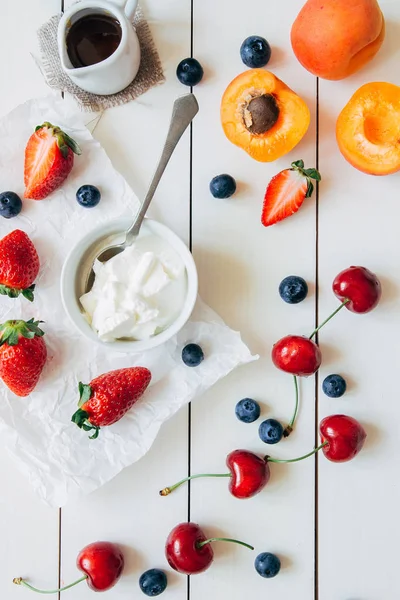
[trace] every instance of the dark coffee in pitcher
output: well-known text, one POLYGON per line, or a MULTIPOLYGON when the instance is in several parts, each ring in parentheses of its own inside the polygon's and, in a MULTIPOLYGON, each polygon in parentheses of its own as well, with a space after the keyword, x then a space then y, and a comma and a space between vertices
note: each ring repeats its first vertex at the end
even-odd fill
POLYGON ((119 21, 112 16, 106 14, 96 13, 85 16, 73 23, 67 34, 66 41, 67 50, 69 58, 73 67, 77 68, 89 66, 105 60, 113 54, 117 49, 121 41, 122 35, 122 30, 119 21))

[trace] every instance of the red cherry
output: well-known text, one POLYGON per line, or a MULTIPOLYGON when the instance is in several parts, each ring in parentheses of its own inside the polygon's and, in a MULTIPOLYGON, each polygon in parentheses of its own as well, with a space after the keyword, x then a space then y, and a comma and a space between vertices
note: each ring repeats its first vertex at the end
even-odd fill
POLYGON ((346 304, 346 308, 352 312, 357 313, 367 313, 376 307, 380 300, 382 291, 380 282, 376 275, 364 267, 356 266, 353 266, 341 272, 335 279, 333 283, 333 291, 337 298, 343 302, 349 300, 346 304))
POLYGON ((272 353, 272 359, 275 366, 279 369, 291 374, 301 376, 309 376, 315 373, 320 367, 322 358, 320 348, 311 340, 303 336, 289 335, 280 340, 273 346, 272 353))
POLYGON ((113 587, 119 579, 122 573, 124 565, 124 558, 122 553, 118 546, 112 543, 106 542, 96 542, 89 545, 82 549, 77 558, 77 567, 88 576, 87 581, 88 587, 95 591, 106 591, 113 587))
POLYGON ((260 492, 268 482, 270 478, 270 471, 268 463, 263 459, 251 452, 244 450, 235 450, 228 455, 226 463, 232 474, 229 485, 229 490, 232 495, 240 499, 244 499, 252 497, 260 492))
POLYGON ((323 449, 323 453, 330 461, 337 462, 345 462, 354 458, 361 450, 364 444, 367 435, 361 424, 354 418, 344 415, 332 415, 323 419, 320 424, 320 434, 322 443, 328 440, 328 444, 323 449))
POLYGON ((206 541, 207 539, 200 527, 194 523, 181 523, 172 530, 167 539, 165 550, 167 560, 170 566, 175 570, 181 573, 188 575, 200 573, 206 570, 211 564, 214 557, 214 553, 210 543, 200 546, 199 544, 206 541))

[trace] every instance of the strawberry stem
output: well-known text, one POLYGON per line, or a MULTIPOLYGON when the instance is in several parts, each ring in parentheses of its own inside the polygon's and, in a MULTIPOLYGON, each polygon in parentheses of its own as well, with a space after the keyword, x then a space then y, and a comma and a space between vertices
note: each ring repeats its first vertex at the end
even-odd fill
POLYGON ((100 429, 98 426, 91 424, 89 420, 88 421, 89 416, 88 412, 80 408, 72 415, 71 421, 77 425, 77 426, 85 431, 89 432, 90 431, 95 431, 88 439, 97 439, 99 435, 100 429))
POLYGON ((23 586, 32 591, 37 593, 44 594, 55 594, 60 592, 65 591, 77 585, 89 577, 85 575, 73 583, 72 583, 64 587, 54 590, 41 590, 34 587, 21 578, 14 578, 13 581, 14 584, 23 586))
POLYGON ((44 331, 40 329, 39 324, 44 322, 42 321, 35 321, 33 318, 28 321, 18 320, 10 320, 0 325, 0 346, 6 342, 10 346, 16 346, 20 337, 21 336, 28 339, 32 339, 35 337, 41 337, 44 335, 44 331))
POLYGON ((63 131, 62 131, 60 127, 52 125, 50 122, 44 122, 43 124, 36 127, 35 132, 43 128, 46 128, 50 130, 52 135, 57 139, 58 146, 64 158, 68 157, 68 149, 70 148, 75 154, 79 155, 82 153, 80 148, 76 141, 63 131))
POLYGON ((298 381, 296 376, 293 376, 295 389, 295 407, 293 415, 291 420, 289 424, 286 428, 283 433, 283 435, 285 438, 289 436, 293 430, 295 421, 297 417, 299 405, 299 392, 298 381))
POLYGON ((224 478, 231 477, 231 473, 227 473, 223 474, 200 474, 188 476, 172 486, 166 487, 158 493, 162 496, 166 496, 173 492, 176 489, 185 483, 194 479, 201 478, 224 478))
POLYGON ((314 168, 308 169, 304 169, 304 160, 299 160, 291 163, 291 169, 297 171, 307 179, 307 184, 306 198, 310 198, 314 190, 314 186, 312 180, 319 182, 321 181, 321 176, 318 170, 314 168))
POLYGON ((292 459, 275 459, 268 456, 265 456, 264 461, 269 462, 280 464, 292 463, 301 461, 314 455, 324 447, 328 445, 328 441, 326 441, 313 450, 305 455, 292 459))
POLYGON ((100 431, 100 427, 92 424, 89 419, 90 416, 88 412, 82 408, 86 402, 90 400, 92 394, 92 390, 90 386, 81 382, 79 382, 78 388, 80 397, 78 403, 78 410, 72 415, 71 421, 77 425, 77 426, 85 431, 94 431, 93 435, 89 436, 89 439, 97 439, 100 431))
POLYGON ((34 294, 35 284, 34 284, 29 287, 24 289, 14 288, 7 286, 3 284, 0 284, 0 295, 5 295, 13 299, 18 297, 21 295, 31 302, 33 302, 34 298, 34 294))
POLYGON ((251 550, 254 550, 254 547, 248 544, 241 541, 229 538, 210 538, 204 541, 196 543, 196 547, 200 549, 201 548, 207 544, 218 541, 220 541, 238 544, 243 546, 251 550))
POLYGON ((333 313, 318 326, 317 326, 309 337, 310 340, 318 333, 320 329, 326 325, 332 318, 338 314, 340 310, 346 306, 350 301, 349 299, 346 299, 333 313))

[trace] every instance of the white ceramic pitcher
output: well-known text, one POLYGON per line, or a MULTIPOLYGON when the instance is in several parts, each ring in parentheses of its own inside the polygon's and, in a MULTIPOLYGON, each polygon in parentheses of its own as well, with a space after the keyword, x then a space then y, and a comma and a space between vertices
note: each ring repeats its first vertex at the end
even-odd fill
POLYGON ((62 68, 72 81, 83 90, 100 95, 108 95, 116 93, 126 88, 136 76, 140 65, 140 47, 137 35, 131 22, 137 7, 138 0, 83 0, 72 5, 70 9, 65 12, 60 21, 58 31, 58 45, 62 68), (66 41, 68 31, 75 22, 91 14, 105 14, 115 19, 119 22, 122 34, 119 46, 111 56, 101 62, 88 66, 74 68, 68 55, 66 41))

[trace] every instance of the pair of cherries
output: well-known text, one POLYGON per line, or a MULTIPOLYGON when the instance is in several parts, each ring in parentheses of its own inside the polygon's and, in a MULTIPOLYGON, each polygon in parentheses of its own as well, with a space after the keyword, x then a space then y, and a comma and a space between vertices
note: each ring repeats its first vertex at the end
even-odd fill
POLYGON ((368 313, 377 306, 381 297, 381 284, 376 275, 364 267, 353 266, 339 273, 333 283, 333 291, 337 298, 341 300, 341 304, 312 334, 309 338, 296 335, 285 336, 274 345, 272 351, 272 359, 275 366, 281 370, 296 376, 311 376, 319 369, 322 359, 321 351, 317 345, 312 339, 319 330, 324 325, 344 307, 354 313, 361 314, 368 313))
MULTIPOLYGON (((269 463, 286 463, 297 462, 313 455, 320 450, 331 462, 346 462, 355 457, 363 447, 366 437, 366 432, 360 423, 354 418, 343 415, 333 415, 322 420, 320 427, 321 445, 310 453, 298 458, 286 460, 275 459, 268 456, 263 458, 251 452, 244 450, 235 450, 228 455, 226 462, 229 472, 225 474, 208 474, 194 475, 186 478, 176 484, 161 491, 160 495, 164 496, 168 495, 175 489, 190 480, 201 477, 229 477, 229 492, 238 499, 245 499, 255 496, 266 486, 270 478, 270 472, 269 463)), ((171 567, 182 574, 193 575, 204 571, 212 564, 214 556, 211 543, 217 541, 224 541, 237 543, 252 549, 248 544, 228 538, 207 538, 199 526, 193 523, 181 523, 173 529, 168 537, 165 550, 167 559, 171 567)))
POLYGON ((240 449, 235 450, 228 455, 226 461, 230 473, 218 474, 202 474, 189 476, 172 486, 167 487, 160 491, 160 496, 166 496, 186 482, 197 478, 208 477, 224 477, 229 478, 229 490, 232 495, 239 499, 251 498, 260 492, 266 485, 270 478, 270 472, 269 463, 287 463, 298 462, 312 456, 321 449, 327 460, 338 463, 351 460, 362 450, 366 437, 366 432, 360 423, 354 418, 341 414, 325 417, 320 424, 320 434, 321 442, 320 446, 304 456, 292 459, 276 459, 269 456, 261 457, 249 451, 240 449))

